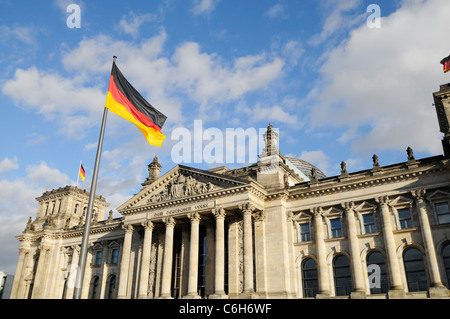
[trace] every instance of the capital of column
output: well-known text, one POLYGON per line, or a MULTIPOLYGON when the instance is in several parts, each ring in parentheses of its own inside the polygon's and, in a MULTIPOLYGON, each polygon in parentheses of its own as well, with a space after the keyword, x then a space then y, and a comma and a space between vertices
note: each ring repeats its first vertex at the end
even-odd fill
POLYGON ((322 207, 318 206, 320 207, 315 207, 310 209, 310 213, 315 217, 313 218, 318 218, 323 217, 324 212, 323 211, 322 207))
POLYGON ((212 213, 217 221, 219 219, 224 219, 226 215, 225 209, 222 207, 218 207, 220 208, 216 208, 212 210, 212 213))
POLYGON ((81 246, 77 244, 71 246, 73 252, 79 254, 80 250, 81 250, 81 246))
MULTIPOLYGON (((293 220, 294 214, 293 212, 289 210, 290 211, 286 211, 286 221, 288 222, 292 222, 293 220)), ((255 213, 255 217, 256 219, 256 215, 255 213)))
POLYGON ((166 217, 168 218, 164 218, 163 221, 165 223, 166 227, 174 227, 176 223, 175 219, 172 217, 166 217))
POLYGON ((415 190, 411 191, 412 196, 416 199, 417 202, 421 203, 425 201, 425 199, 426 189, 417 189, 419 190, 415 190))
POLYGON ((390 201, 389 196, 385 195, 386 196, 382 196, 375 198, 375 200, 379 205, 381 207, 389 205, 390 201))
POLYGON ((264 210, 260 210, 262 211, 255 212, 253 215, 256 221, 261 222, 265 220, 266 218, 266 214, 264 210))
POLYGON ((200 214, 198 213, 190 213, 188 214, 187 215, 187 216, 189 219, 191 223, 199 223, 201 219, 200 214))
POLYGON ((346 202, 341 204, 341 207, 345 210, 346 214, 349 214, 353 212, 354 213, 355 206, 354 202, 350 201, 352 202, 346 202))
POLYGON ((244 215, 247 214, 251 214, 255 209, 255 207, 250 203, 246 203, 239 206, 239 207, 241 211, 242 211, 244 215))
POLYGON ((134 226, 130 224, 126 224, 128 225, 122 225, 122 229, 124 230, 126 234, 128 233, 132 233, 134 229, 134 226))
POLYGON ((141 224, 144 228, 146 230, 153 230, 154 226, 153 222, 149 221, 151 220, 146 220, 146 221, 141 223, 141 224))

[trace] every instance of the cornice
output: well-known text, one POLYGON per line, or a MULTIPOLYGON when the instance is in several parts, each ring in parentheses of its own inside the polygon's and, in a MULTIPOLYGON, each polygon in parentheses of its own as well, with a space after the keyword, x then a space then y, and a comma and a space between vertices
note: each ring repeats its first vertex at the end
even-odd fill
POLYGON ((377 186, 393 184, 410 180, 426 175, 442 172, 447 170, 449 159, 440 159, 431 163, 422 164, 417 160, 412 167, 408 162, 380 168, 376 170, 368 170, 349 174, 345 177, 337 176, 320 180, 316 183, 309 183, 309 182, 298 184, 289 188, 288 200, 296 200, 304 198, 309 198, 322 196, 369 188, 377 186))
POLYGON ((235 187, 222 189, 208 193, 200 194, 192 196, 179 198, 165 201, 157 203, 147 205, 143 205, 126 209, 119 211, 122 215, 131 215, 140 213, 152 210, 175 207, 191 203, 195 203, 200 201, 216 199, 220 197, 226 197, 241 193, 249 192, 261 199, 265 199, 266 194, 263 188, 257 184, 253 182, 249 184, 243 185, 235 187))

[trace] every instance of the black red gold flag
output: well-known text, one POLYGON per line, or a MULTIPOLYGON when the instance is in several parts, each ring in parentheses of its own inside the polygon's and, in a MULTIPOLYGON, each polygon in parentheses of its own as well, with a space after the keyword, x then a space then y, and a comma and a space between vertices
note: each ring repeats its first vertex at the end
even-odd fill
POLYGON ((80 167, 79 174, 83 182, 84 180, 85 182, 85 172, 84 168, 82 164, 80 164, 80 167))
POLYGON ((449 56, 445 58, 440 62, 443 65, 444 73, 446 73, 450 71, 450 56, 449 56))
POLYGON ((161 146, 166 136, 161 131, 167 117, 155 108, 143 98, 139 92, 128 82, 117 66, 115 62, 113 62, 106 102, 106 106, 109 110, 118 115, 135 124, 144 135, 148 142, 152 145, 161 146))

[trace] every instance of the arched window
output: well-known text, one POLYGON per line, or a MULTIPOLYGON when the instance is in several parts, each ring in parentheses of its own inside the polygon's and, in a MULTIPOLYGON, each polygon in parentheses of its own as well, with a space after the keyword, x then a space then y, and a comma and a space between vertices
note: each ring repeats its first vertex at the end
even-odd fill
POLYGON ((97 296, 98 287, 99 283, 99 277, 97 276, 95 276, 92 280, 91 292, 90 297, 91 299, 95 299, 97 296))
POLYGON ((351 274, 350 265, 349 261, 347 257, 343 255, 337 255, 333 261, 333 270, 336 296, 346 296, 351 294, 352 288, 352 281, 351 274))
POLYGON ((311 258, 306 258, 302 263, 301 267, 302 271, 303 289, 303 294, 304 298, 315 297, 318 292, 318 278, 317 265, 315 260, 311 258))
POLYGON ((385 258, 381 253, 377 251, 373 251, 368 254, 366 259, 368 272, 369 284, 371 294, 376 294, 387 293, 389 289, 389 284, 388 277, 386 271, 385 258))
POLYGON ((109 280, 109 282, 107 294, 107 299, 111 299, 115 298, 116 282, 116 275, 112 275, 109 280))
POLYGON ((442 253, 444 264, 446 274, 447 278, 447 287, 450 287, 450 243, 447 243, 444 247, 442 251, 442 253))
POLYGON ((421 252, 415 248, 409 248, 404 251, 403 258, 408 287, 409 292, 422 291, 427 291, 428 287, 423 259, 421 252))
POLYGON ((76 204, 74 210, 74 211, 75 216, 78 212, 78 210, 79 204, 76 204))

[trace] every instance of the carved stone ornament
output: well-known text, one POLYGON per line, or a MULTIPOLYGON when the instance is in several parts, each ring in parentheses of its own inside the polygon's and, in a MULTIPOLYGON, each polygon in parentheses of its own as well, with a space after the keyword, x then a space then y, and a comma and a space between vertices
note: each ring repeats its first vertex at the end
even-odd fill
POLYGON ((191 176, 185 176, 180 174, 175 176, 173 180, 163 186, 163 190, 158 193, 152 195, 148 200, 149 203, 155 203, 163 201, 170 200, 182 197, 203 194, 210 192, 219 188, 210 182, 201 182, 197 180, 191 176))

